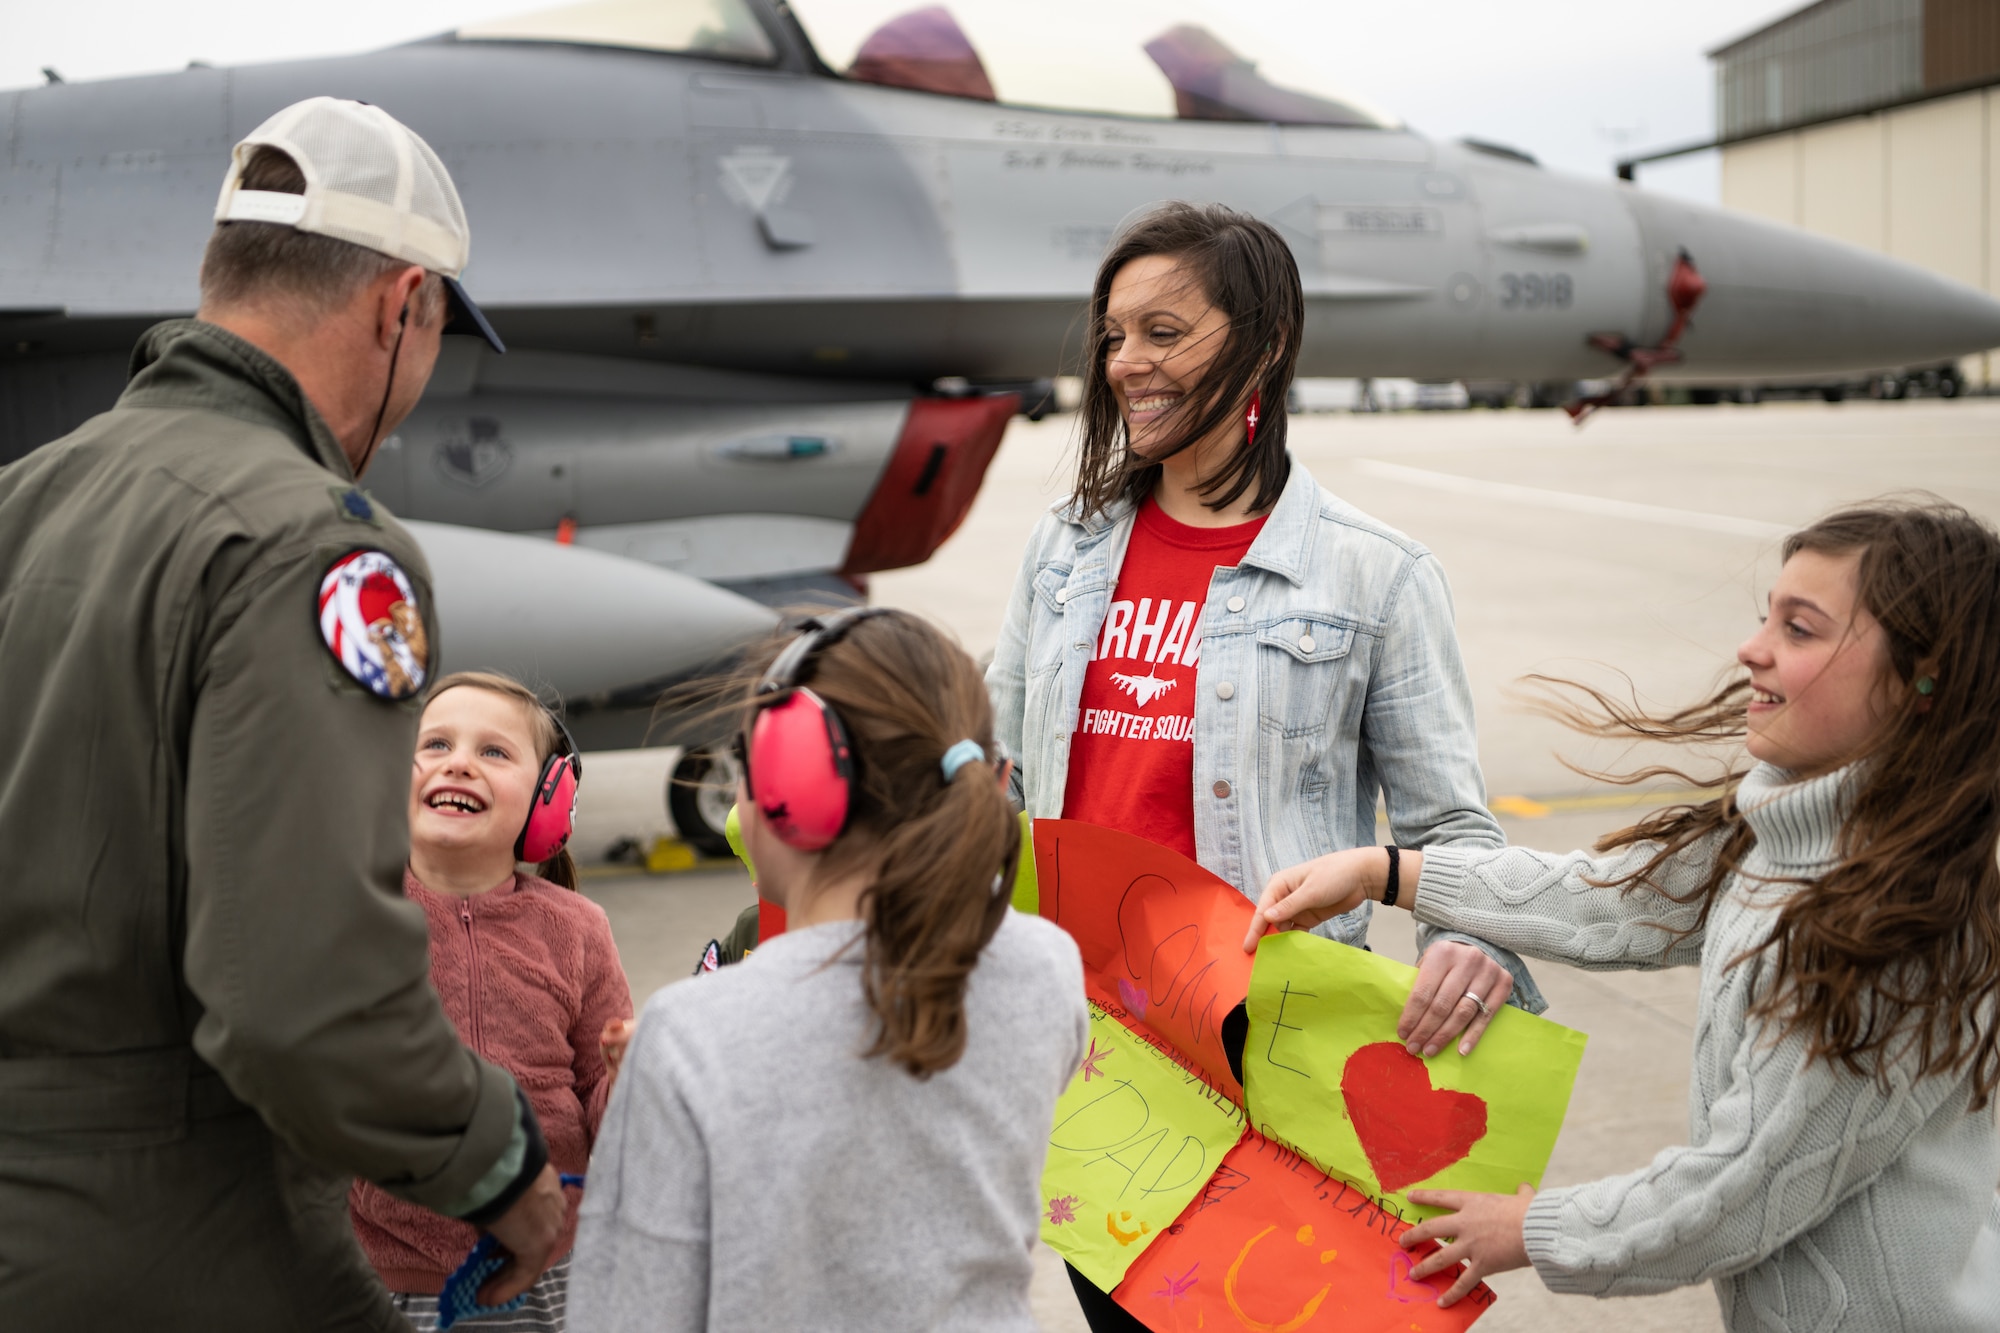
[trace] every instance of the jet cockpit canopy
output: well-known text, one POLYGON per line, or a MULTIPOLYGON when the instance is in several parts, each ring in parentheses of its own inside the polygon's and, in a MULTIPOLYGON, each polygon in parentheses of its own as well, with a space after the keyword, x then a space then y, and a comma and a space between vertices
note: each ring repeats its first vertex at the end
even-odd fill
MULTIPOLYGON (((1318 73, 1280 55, 1261 56, 1269 41, 1190 0, 1034 0, 792 0, 792 12, 824 65, 851 80, 1018 106, 1127 116, 1368 128, 1399 128, 1398 122, 1350 95, 1329 90, 1318 73)), ((549 41, 626 47, 753 63, 775 61, 778 49, 750 0, 587 0, 558 8, 461 27, 459 40, 549 41)))

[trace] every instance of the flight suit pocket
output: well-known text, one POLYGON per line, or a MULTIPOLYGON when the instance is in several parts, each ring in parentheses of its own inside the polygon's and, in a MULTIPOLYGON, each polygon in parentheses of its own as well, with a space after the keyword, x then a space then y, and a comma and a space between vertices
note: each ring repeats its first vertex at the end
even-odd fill
POLYGON ((1330 707, 1347 672, 1345 660, 1350 656, 1356 632, 1353 622, 1329 615, 1292 616, 1264 626, 1257 634, 1259 674, 1260 716, 1265 728, 1289 738, 1317 734, 1325 729, 1330 707))

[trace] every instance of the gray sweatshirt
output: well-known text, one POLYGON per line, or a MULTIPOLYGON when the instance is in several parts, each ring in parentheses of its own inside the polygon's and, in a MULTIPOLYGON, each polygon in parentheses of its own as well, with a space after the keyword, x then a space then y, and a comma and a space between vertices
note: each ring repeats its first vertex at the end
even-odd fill
POLYGON ((580 1220, 568 1304, 573 1333, 688 1330, 1035 1330, 1028 1299, 1038 1222, 1038 1189, 1056 1100, 1082 1060, 1088 1021, 1078 952, 1067 934, 1046 921, 1010 911, 973 972, 967 989, 968 1046, 958 1063, 922 1082, 882 1058, 862 1059, 876 1029, 861 996, 859 922, 835 923, 787 933, 759 947, 744 963, 666 987, 648 1001, 598 1135, 580 1220))
MULTIPOLYGON (((1811 877, 1832 866, 1847 770, 1796 784, 1783 771, 1761 764, 1743 781, 1738 800, 1756 836, 1756 847, 1717 899, 1704 930, 1678 942, 1671 932, 1691 926, 1698 910, 1646 889, 1628 893, 1591 885, 1638 868, 1654 849, 1634 846, 1604 857, 1527 850, 1426 849, 1415 909, 1418 919, 1471 932, 1519 952, 1595 970, 1699 965, 1702 971, 1690 1094, 1691 1146, 1665 1149, 1641 1170, 1587 1184, 1542 1190, 1526 1214, 1527 1253, 1549 1289, 1603 1296, 1648 1294, 1711 1279, 1732 1333, 1783 1330, 1989 1330, 2000 1326, 2000 1149, 1992 1111, 1972 1113, 1970 1072, 1918 1078, 1913 1057, 1891 1060, 1886 1092, 1872 1077, 1806 1058, 1807 1041, 1748 1015, 1769 968, 1762 960, 1730 964, 1768 939, 1776 905, 1796 887, 1757 878, 1811 877)), ((1682 894, 1702 882, 1719 848, 1713 839, 1691 848, 1657 876, 1661 888, 1682 894)))

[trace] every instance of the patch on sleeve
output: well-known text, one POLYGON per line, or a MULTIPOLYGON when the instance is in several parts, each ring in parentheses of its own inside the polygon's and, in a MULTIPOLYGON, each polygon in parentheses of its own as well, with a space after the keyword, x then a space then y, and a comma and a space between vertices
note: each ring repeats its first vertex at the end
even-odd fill
POLYGON ((422 688, 427 678, 428 640, 419 605, 410 580, 393 558, 380 550, 351 551, 334 562, 323 577, 318 594, 317 615, 322 638, 334 658, 349 675, 377 696, 394 701, 410 697, 422 688))

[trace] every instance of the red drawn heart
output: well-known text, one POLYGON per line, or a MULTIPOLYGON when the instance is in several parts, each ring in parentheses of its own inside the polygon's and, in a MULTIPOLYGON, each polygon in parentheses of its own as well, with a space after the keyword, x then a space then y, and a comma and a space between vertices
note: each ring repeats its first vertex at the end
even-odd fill
POLYGON ((1426 1065, 1397 1042, 1380 1042, 1361 1047, 1345 1062, 1341 1088, 1352 1124, 1382 1190, 1393 1193, 1427 1179, 1464 1158, 1487 1131, 1487 1104, 1477 1095, 1432 1086, 1426 1065))

